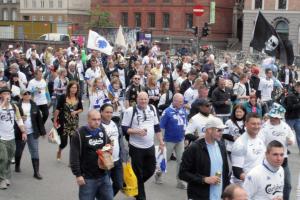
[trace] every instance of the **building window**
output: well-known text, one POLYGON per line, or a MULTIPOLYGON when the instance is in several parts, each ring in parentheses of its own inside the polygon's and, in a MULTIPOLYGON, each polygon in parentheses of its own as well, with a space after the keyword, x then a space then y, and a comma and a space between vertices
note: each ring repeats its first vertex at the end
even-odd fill
POLYGON ((53 16, 49 16, 49 21, 51 22, 55 21, 54 20, 53 16))
POLYGON ((141 3, 143 1, 141 0, 136 0, 133 2, 137 3, 141 3))
POLYGON ((122 12, 121 15, 121 22, 122 26, 127 27, 128 25, 128 13, 126 12, 122 12))
POLYGON ((3 0, 3 4, 6 4, 7 2, 7 0, 3 0))
POLYGON ((30 17, 28 16, 23 16, 23 20, 28 21, 30 17))
POLYGON ((163 13, 163 28, 169 28, 170 26, 170 14, 168 13, 163 13))
POLYGON ((287 0, 278 0, 278 9, 282 9, 286 10, 287 8, 287 0))
POLYGON ((11 18, 13 21, 17 20, 17 13, 16 9, 12 9, 11 18))
POLYGON ((63 7, 62 4, 63 3, 62 0, 59 0, 58 3, 58 8, 62 8, 63 7))
POLYGON ((151 28, 155 28, 155 13, 149 13, 148 16, 148 26, 151 28))
POLYGON ((128 0, 121 0, 121 3, 128 3, 128 0))
POLYGON ((45 16, 41 16, 40 19, 40 21, 44 21, 45 20, 45 16))
POLYGON ((63 20, 62 21, 62 16, 58 16, 58 22, 62 22, 63 20))
POLYGON ((163 3, 171 3, 171 0, 163 0, 163 3))
POLYGON ((24 8, 27 8, 28 4, 27 0, 24 0, 24 8))
POLYGON ((17 3, 16 0, 12 0, 12 3, 17 3))
POLYGON ((187 15, 186 13, 186 27, 187 29, 191 29, 193 25, 193 14, 188 13, 187 15))
POLYGON ((7 9, 3 9, 3 20, 8 20, 8 10, 7 9))
POLYGON ((36 8, 37 4, 36 6, 36 0, 32 0, 32 7, 35 8, 36 8))
POLYGON ((32 16, 32 21, 36 21, 36 16, 32 16))
POLYGON ((193 0, 185 0, 187 4, 188 3, 193 3, 193 0))
POLYGON ((45 0, 41 0, 40 4, 41 2, 41 8, 44 8, 44 4, 45 6, 44 1, 45 0))
POLYGON ((137 27, 141 27, 141 13, 135 13, 134 17, 135 15, 135 26, 137 27))
POLYGON ((53 0, 49 0, 49 8, 54 8, 54 4, 53 0))
POLYGON ((254 8, 257 9, 262 9, 263 4, 263 0, 254 0, 254 8))
POLYGON ((283 20, 281 20, 277 22, 276 26, 275 30, 276 28, 276 31, 282 40, 288 40, 289 34, 289 26, 287 22, 283 20))
POLYGON ((156 3, 156 0, 148 0, 150 4, 151 3, 156 3))

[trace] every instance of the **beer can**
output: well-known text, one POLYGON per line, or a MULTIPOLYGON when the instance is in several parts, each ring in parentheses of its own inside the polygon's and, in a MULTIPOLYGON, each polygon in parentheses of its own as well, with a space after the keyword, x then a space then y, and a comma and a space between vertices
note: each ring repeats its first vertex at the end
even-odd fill
POLYGON ((215 173, 215 177, 216 176, 220 178, 221 178, 222 173, 218 171, 218 172, 215 173))

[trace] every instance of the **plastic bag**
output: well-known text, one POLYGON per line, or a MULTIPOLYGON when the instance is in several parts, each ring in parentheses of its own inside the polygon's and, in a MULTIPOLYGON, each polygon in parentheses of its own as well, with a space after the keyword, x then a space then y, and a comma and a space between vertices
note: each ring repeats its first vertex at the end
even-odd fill
POLYGON ((160 151, 159 146, 155 146, 156 163, 156 167, 157 171, 163 172, 166 173, 167 171, 167 152, 166 147, 165 147, 163 152, 160 151))
POLYGON ((105 170, 109 170, 113 168, 114 167, 114 163, 112 155, 112 151, 111 150, 112 148, 110 144, 106 144, 102 149, 98 149, 96 152, 98 155, 98 164, 99 168, 105 170))
POLYGON ((134 196, 138 195, 138 188, 137 179, 135 174, 133 170, 130 162, 126 162, 128 163, 123 163, 123 172, 124 186, 122 190, 124 194, 130 197, 134 197, 134 196))
POLYGON ((48 139, 49 143, 53 143, 59 145, 61 144, 61 140, 58 134, 56 129, 53 127, 48 134, 48 139))

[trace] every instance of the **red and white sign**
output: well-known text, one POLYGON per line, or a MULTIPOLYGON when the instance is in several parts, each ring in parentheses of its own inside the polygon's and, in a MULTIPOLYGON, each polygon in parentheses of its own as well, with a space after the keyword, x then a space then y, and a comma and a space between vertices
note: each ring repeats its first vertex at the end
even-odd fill
POLYGON ((204 6, 201 5, 197 5, 193 7, 193 12, 195 16, 202 16, 204 13, 204 6))

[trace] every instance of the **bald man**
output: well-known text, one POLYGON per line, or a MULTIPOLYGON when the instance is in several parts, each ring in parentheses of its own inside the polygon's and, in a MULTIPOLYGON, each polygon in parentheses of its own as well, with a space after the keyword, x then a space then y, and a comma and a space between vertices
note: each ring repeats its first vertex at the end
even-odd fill
POLYGON ((235 184, 231 184, 227 186, 224 191, 222 196, 223 200, 248 200, 248 196, 246 191, 240 186, 235 184))
POLYGON ((138 181, 138 194, 136 197, 137 200, 145 200, 146 196, 144 188, 144 184, 154 173, 156 167, 156 163, 154 141, 154 135, 156 135, 159 142, 159 147, 162 152, 164 148, 164 144, 162 136, 160 129, 158 115, 154 106, 148 104, 149 100, 148 94, 145 92, 140 92, 137 97, 137 106, 129 107, 124 113, 122 124, 122 129, 124 133, 129 135, 129 153, 131 157, 132 162, 132 166, 138 181))
POLYGON ((90 110, 88 113, 88 124, 79 128, 78 132, 73 136, 71 141, 70 158, 70 165, 72 172, 76 177, 76 181, 79 187, 79 200, 99 199, 112 200, 113 198, 113 191, 111 182, 107 171, 100 169, 98 165, 98 156, 96 152, 98 149, 102 149, 106 144, 111 143, 107 136, 105 130, 101 125, 101 119, 100 112, 96 110, 90 110))
MULTIPOLYGON (((187 123, 187 114, 183 106, 184 102, 184 98, 182 94, 176 93, 173 98, 172 104, 167 108, 163 112, 160 122, 160 126, 164 131, 164 140, 166 145, 167 151, 167 157, 169 160, 173 151, 175 151, 177 160, 177 171, 176 176, 179 171, 182 154, 184 150, 184 136, 185 130, 187 123)), ((179 180, 177 176, 177 188, 183 189, 187 188, 183 181, 179 180)), ((157 185, 162 183, 161 177, 161 173, 157 172, 155 176, 156 181, 157 185)))

